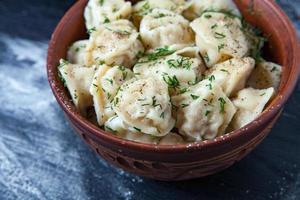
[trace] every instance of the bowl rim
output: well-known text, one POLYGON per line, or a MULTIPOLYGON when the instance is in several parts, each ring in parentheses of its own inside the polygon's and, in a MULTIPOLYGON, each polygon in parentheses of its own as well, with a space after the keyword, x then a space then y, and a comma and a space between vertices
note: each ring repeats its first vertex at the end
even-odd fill
POLYGON ((267 123, 272 120, 276 113, 280 112, 280 111, 292 93, 296 85, 300 71, 300 47, 297 35, 292 23, 282 9, 273 1, 263 0, 264 3, 268 4, 269 8, 278 15, 281 22, 287 29, 289 34, 292 45, 293 54, 292 55, 292 66, 294 66, 291 71, 285 84, 282 89, 282 93, 276 95, 272 102, 272 105, 266 109, 253 121, 240 129, 239 129, 218 137, 213 140, 198 141, 193 143, 185 144, 165 145, 153 144, 149 144, 126 140, 118 137, 112 134, 109 134, 90 122, 86 119, 70 109, 63 101, 64 95, 60 92, 58 92, 54 83, 57 82, 54 77, 51 76, 51 72, 53 67, 50 63, 52 59, 53 50, 55 45, 55 41, 62 31, 64 26, 72 17, 72 13, 78 9, 80 9, 83 3, 85 4, 88 0, 79 0, 71 6, 71 7, 65 14, 57 25, 49 43, 47 58, 47 74, 49 83, 53 93, 57 101, 68 116, 79 125, 81 129, 85 130, 91 133, 96 137, 108 143, 135 151, 154 152, 166 153, 177 152, 177 153, 187 151, 185 150, 194 151, 200 150, 229 142, 240 137, 244 134, 246 134, 256 130, 262 124, 267 123))

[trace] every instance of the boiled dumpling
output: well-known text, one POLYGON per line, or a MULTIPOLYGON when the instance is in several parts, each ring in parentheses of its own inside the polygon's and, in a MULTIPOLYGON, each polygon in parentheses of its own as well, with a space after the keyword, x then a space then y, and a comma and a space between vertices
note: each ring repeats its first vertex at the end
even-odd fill
POLYGON ((122 118, 116 115, 112 117, 105 122, 105 130, 119 137, 124 139, 133 141, 137 142, 153 144, 157 144, 158 143, 160 138, 158 137, 154 137, 150 135, 142 133, 135 129, 127 125, 122 119, 122 118))
POLYGON ((248 79, 255 65, 255 60, 249 57, 244 57, 246 58, 234 58, 222 63, 220 63, 216 65, 208 70, 208 75, 213 77, 215 79, 215 83, 219 85, 223 90, 227 96, 231 96, 233 95, 240 90, 244 88, 245 88, 246 82, 248 79))
POLYGON ((83 65, 85 64, 86 54, 86 48, 88 44, 88 40, 81 40, 74 42, 70 47, 67 54, 67 58, 69 62, 75 64, 79 64, 83 65))
POLYGON ((155 136, 163 136, 169 133, 174 126, 175 122, 171 115, 171 107, 170 98, 168 92, 168 88, 166 84, 160 80, 150 77, 143 79, 133 79, 123 84, 114 100, 113 104, 113 108, 117 115, 121 117, 124 122, 130 126, 143 133, 148 134, 155 136))
POLYGON ((106 121, 104 126, 105 130, 121 138, 138 142, 156 144, 158 143, 164 145, 181 144, 185 143, 182 137, 178 134, 174 133, 170 133, 165 136, 161 137, 156 137, 146 134, 140 132, 132 127, 128 126, 119 116, 115 115, 106 121))
POLYGON ((136 14, 142 16, 149 14, 153 9, 157 8, 161 8, 169 10, 179 14, 185 9, 187 4, 186 4, 185 0, 162 0, 164 1, 158 0, 144 0, 139 2, 133 6, 134 14, 136 14))
POLYGON ((276 90, 278 89, 280 82, 281 78, 282 68, 280 65, 270 62, 263 61, 263 62, 258 63, 255 68, 248 81, 247 85, 256 89, 264 89, 272 87, 276 90))
POLYGON ((131 16, 132 8, 131 4, 129 1, 119 0, 89 0, 89 1, 85 9, 84 15, 87 29, 95 29, 99 28, 102 24, 112 22, 110 21, 115 21, 119 19, 129 18, 130 14, 131 16))
POLYGON ((132 71, 124 67, 116 66, 111 68, 106 65, 101 65, 95 74, 92 84, 90 88, 90 92, 93 96, 94 106, 97 117, 97 121, 100 126, 104 124, 107 119, 115 115, 115 113, 112 108, 112 101, 120 87, 124 82, 130 79, 134 76, 132 71))
POLYGON ((93 79, 96 69, 97 71, 97 66, 87 67, 81 66, 83 65, 71 64, 66 61, 61 59, 59 69, 60 75, 65 84, 68 89, 74 103, 78 110, 82 115, 86 116, 87 112, 87 109, 93 105, 92 97, 90 93, 89 94, 89 89, 93 79))
POLYGON ((176 124, 176 128, 178 128, 179 133, 197 141, 200 140, 210 139, 214 139, 216 136, 224 134, 225 130, 230 122, 236 111, 235 107, 227 96, 225 95, 220 87, 214 83, 214 80, 210 78, 202 81, 197 84, 193 86, 186 92, 177 96, 172 97, 172 102, 175 106, 177 119, 176 124))
POLYGON ((195 81, 200 79, 205 69, 204 65, 199 54, 199 48, 195 47, 188 47, 181 50, 175 52, 168 48, 159 49, 141 58, 138 62, 133 69, 134 72, 138 78, 155 77, 160 79, 167 83, 171 90, 173 89, 172 93, 174 93, 174 88, 176 92, 176 90, 185 89, 190 85, 192 85, 195 81), (158 56, 161 52, 165 52, 164 56, 158 56), (171 55, 166 55, 168 51, 171 55), (150 59, 154 57, 156 59, 150 59))
POLYGON ((198 18, 203 12, 208 11, 222 11, 227 13, 232 14, 239 16, 241 16, 241 15, 237 7, 233 1, 231 0, 191 0, 191 4, 187 10, 185 10, 183 14, 187 19, 192 20, 198 18))
POLYGON ((105 122, 104 126, 105 130, 116 135, 123 134, 128 132, 128 125, 124 123, 124 122, 119 116, 115 115, 113 116, 105 122))
POLYGON ((196 34, 196 43, 199 48, 204 60, 209 68, 210 67, 217 63, 221 62, 233 57, 236 58, 241 58, 249 54, 249 43, 247 38, 243 32, 242 27, 241 20, 236 17, 231 17, 225 14, 216 12, 205 12, 198 18, 191 23, 191 27, 192 27, 196 34))
POLYGON ((183 144, 185 143, 183 139, 179 134, 173 133, 172 132, 162 138, 159 142, 160 145, 170 145, 183 144))
POLYGON ((96 31, 92 32, 87 49, 87 59, 86 64, 91 65, 97 63, 97 64, 118 65, 127 67, 131 67, 136 61, 136 57, 139 53, 144 51, 143 46, 139 39, 139 34, 131 22, 127 20, 119 20, 111 23, 106 24, 102 26, 96 31))
POLYGON ((236 98, 233 99, 233 103, 237 109, 237 111, 230 125, 229 131, 236 130, 244 126, 252 121, 259 116, 259 115, 263 110, 267 103, 269 102, 272 97, 274 93, 274 89, 273 88, 263 89, 262 90, 250 88, 245 88, 238 93, 236 98))
POLYGON ((144 44, 147 48, 154 48, 168 46, 188 46, 194 43, 194 34, 189 26, 189 22, 180 15, 168 10, 164 9, 159 9, 155 8, 150 14, 145 16, 142 20, 140 26, 140 32, 142 40, 144 44))
POLYGON ((185 0, 162 0, 164 1, 158 0, 142 0, 144 1, 140 1, 134 5, 133 10, 133 20, 135 25, 139 26, 139 24, 144 15, 148 15, 153 9, 158 8, 166 9, 174 12, 179 14, 189 6, 190 4, 185 2, 185 0))

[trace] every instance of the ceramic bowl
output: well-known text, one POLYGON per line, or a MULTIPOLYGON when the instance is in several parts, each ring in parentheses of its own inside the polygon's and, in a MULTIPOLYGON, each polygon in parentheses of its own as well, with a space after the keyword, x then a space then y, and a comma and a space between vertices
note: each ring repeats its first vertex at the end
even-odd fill
POLYGON ((266 137, 277 120, 286 102, 290 96, 296 84, 299 73, 299 61, 300 57, 298 39, 292 24, 284 13, 274 1, 266 0, 237 0, 236 2, 239 8, 248 22, 260 28, 269 39, 269 42, 264 52, 269 60, 279 63, 283 66, 283 74, 278 94, 261 115, 261 116, 243 128, 222 136, 210 141, 206 141, 185 145, 170 145, 168 146, 145 144, 129 141, 118 138, 111 134, 107 133, 91 123, 77 112, 63 83, 59 80, 57 68, 60 58, 65 58, 68 47, 76 40, 87 38, 86 31, 84 24, 83 13, 87 0, 79 0, 71 7, 60 21, 53 34, 49 45, 47 63, 47 69, 49 82, 55 97, 70 123, 75 130, 92 149, 104 159, 110 163, 132 173, 143 176, 159 180, 165 180, 169 181, 191 179, 210 175, 225 169, 241 159, 250 152, 266 137))

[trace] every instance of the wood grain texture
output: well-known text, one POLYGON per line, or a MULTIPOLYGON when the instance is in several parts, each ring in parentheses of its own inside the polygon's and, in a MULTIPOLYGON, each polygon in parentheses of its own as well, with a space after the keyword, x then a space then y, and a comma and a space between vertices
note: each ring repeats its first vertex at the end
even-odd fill
MULTIPOLYGON (((141 178, 125 173, 106 164, 81 141, 70 129, 62 113, 56 104, 47 85, 44 69, 47 43, 53 28, 72 1, 50 0, 1 0, 0 5, 0 10, 2 14, 0 21, 0 105, 0 199, 146 199, 223 199, 300 199, 300 193, 300 107, 300 84, 297 88, 287 105, 282 116, 267 139, 252 153, 242 161, 223 172, 203 179, 173 183, 159 182, 141 178)), ((299 32, 300 5, 298 1, 290 0, 278 1, 293 20, 299 32)))

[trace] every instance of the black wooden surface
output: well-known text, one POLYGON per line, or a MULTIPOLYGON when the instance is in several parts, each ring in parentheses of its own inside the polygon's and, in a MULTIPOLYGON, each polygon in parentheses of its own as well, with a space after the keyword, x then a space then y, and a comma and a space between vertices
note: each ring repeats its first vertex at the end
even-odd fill
MULTIPOLYGON (((164 200, 175 199, 300 199, 300 83, 287 104, 282 116, 270 134, 259 147, 243 160, 227 170, 218 174, 201 179, 171 183, 154 181, 128 174, 107 164, 88 148, 71 130, 53 97, 46 80, 45 63, 47 44, 55 26, 68 7, 75 1, 72 0, 0 0, 0 150, 0 199, 129 199, 141 199, 145 200, 160 199, 164 200)), ((300 0, 282 0, 278 2, 291 18, 300 34, 300 0)))

